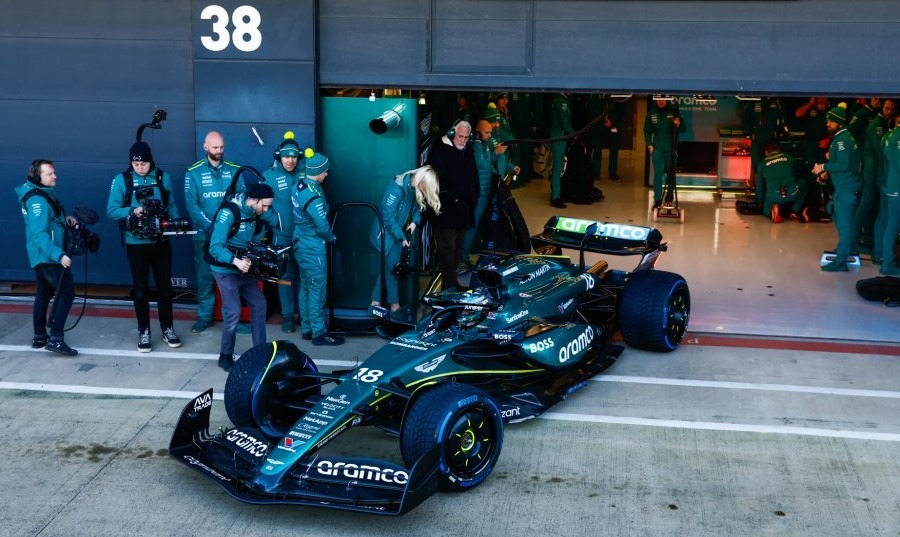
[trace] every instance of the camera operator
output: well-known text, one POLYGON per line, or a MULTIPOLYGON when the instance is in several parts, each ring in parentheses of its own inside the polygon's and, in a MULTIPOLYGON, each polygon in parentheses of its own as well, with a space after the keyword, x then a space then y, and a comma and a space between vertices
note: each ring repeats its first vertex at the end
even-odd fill
MULTIPOLYGON (((132 292, 139 333, 138 350, 142 352, 150 352, 152 348, 151 339, 149 303, 149 274, 151 270, 157 289, 158 316, 163 339, 173 349, 183 344, 174 331, 173 320, 171 277, 172 267, 172 248, 167 236, 160 235, 145 239, 140 234, 124 232, 124 240, 133 282, 132 292)), ((172 198, 172 183, 169 174, 156 168, 149 145, 145 142, 135 142, 129 152, 130 168, 115 176, 111 186, 107 206, 107 216, 111 219, 127 223, 141 219, 150 204, 159 204, 170 219, 178 219, 178 213, 172 198)))
POLYGON ((246 251, 251 242, 258 242, 266 230, 266 226, 277 227, 278 221, 274 211, 269 212, 273 202, 274 194, 270 186, 263 183, 258 183, 249 187, 246 193, 238 193, 231 201, 239 207, 240 215, 237 219, 231 210, 219 210, 215 217, 209 242, 209 254, 217 263, 212 264, 211 269, 222 298, 223 324, 218 365, 227 372, 234 363, 235 331, 240 316, 241 298, 245 300, 250 309, 252 342, 254 346, 266 343, 266 301, 257 279, 248 274, 252 261, 245 256, 240 255, 240 251, 246 251))
POLYGON ((62 355, 74 356, 79 353, 64 342, 64 326, 75 296, 74 281, 70 269, 72 261, 63 248, 66 225, 75 225, 75 219, 64 214, 63 207, 54 194, 57 178, 53 161, 40 159, 32 162, 29 169, 27 181, 15 189, 25 222, 27 256, 36 276, 36 291, 33 309, 33 348, 44 348, 62 355), (51 298, 55 301, 48 320, 47 314, 51 298))

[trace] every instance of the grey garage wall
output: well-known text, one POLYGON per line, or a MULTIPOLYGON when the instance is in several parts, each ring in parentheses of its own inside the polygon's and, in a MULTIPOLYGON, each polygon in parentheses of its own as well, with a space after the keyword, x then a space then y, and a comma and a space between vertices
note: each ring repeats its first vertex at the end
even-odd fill
MULTIPOLYGON (((92 229, 103 237, 99 257, 88 256, 88 275, 84 278, 82 259, 76 259, 76 283, 130 285, 130 275, 117 225, 104 217, 111 177, 128 166, 127 153, 140 123, 148 122, 156 109, 165 109, 168 115, 161 130, 146 130, 143 138, 151 144, 156 162, 172 175, 176 201, 184 217, 183 184, 185 167, 200 158, 205 132, 215 128, 226 136, 226 159, 261 169, 272 163, 272 152, 287 129, 293 130, 302 144, 314 145, 316 128, 315 7, 314 0, 191 0, 92 0, 88 2, 45 0, 38 4, 9 0, 0 0, 0 191, 5 192, 0 212, 0 250, 11 255, 0 255, 0 281, 29 281, 34 278, 25 255, 22 218, 12 188, 24 181, 29 162, 37 157, 55 160, 59 179, 58 191, 69 212, 78 205, 93 208, 102 218, 92 229), (250 5, 260 16, 258 46, 239 48, 236 43, 253 37, 242 31, 256 28, 254 20, 237 21, 241 6, 250 5), (222 22, 226 47, 205 47, 203 37, 215 37, 215 23, 222 22), (203 17, 203 11, 211 5, 223 18, 203 17)), ((174 239, 175 255, 173 274, 177 285, 193 287, 193 267, 190 238, 174 239)))
POLYGON ((388 87, 401 84, 411 87, 532 88, 606 89, 647 93, 657 91, 730 94, 777 93, 887 94, 900 88, 900 71, 886 67, 883 56, 900 37, 899 15, 894 0, 783 0, 757 1, 593 0, 374 0, 362 3, 352 0, 330 0, 322 3, 320 16, 321 38, 320 76, 322 85, 388 87))
MULTIPOLYGON (((433 89, 475 88, 609 90, 636 92, 831 94, 890 94, 900 89, 900 71, 891 67, 892 45, 900 40, 896 0, 780 0, 756 1, 599 0, 113 0, 27 2, 0 0, 0 190, 7 193, 1 210, 0 265, 0 281, 29 281, 32 277, 22 243, 22 221, 12 193, 33 158, 49 158, 57 161, 61 196, 69 209, 82 204, 103 213, 111 177, 127 165, 127 151, 137 128, 159 107, 169 113, 162 130, 146 132, 159 164, 181 185, 184 167, 198 158, 204 132, 215 127, 227 136, 226 158, 263 168, 285 129, 294 129, 304 144, 316 145, 319 86, 398 87, 433 89), (248 52, 231 47, 213 51, 201 45, 201 37, 210 33, 212 21, 200 18, 202 10, 215 4, 231 16, 244 4, 262 13, 262 45, 248 52)), ((99 258, 91 258, 90 283, 128 284, 130 279, 115 225, 103 219, 95 228, 105 239, 99 258)), ((175 276, 188 282, 192 275, 188 241, 178 239, 175 276)), ((175 197, 183 209, 181 191, 175 197)))

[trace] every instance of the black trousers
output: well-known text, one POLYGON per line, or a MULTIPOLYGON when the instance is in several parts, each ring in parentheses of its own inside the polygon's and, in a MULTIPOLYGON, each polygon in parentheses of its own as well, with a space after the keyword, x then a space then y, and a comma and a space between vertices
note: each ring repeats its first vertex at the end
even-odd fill
POLYGON ((33 330, 35 336, 47 335, 48 327, 51 338, 62 340, 64 333, 64 326, 75 297, 74 283, 71 271, 58 264, 43 263, 34 267, 36 279, 36 292, 33 310, 33 330), (48 310, 52 298, 53 306, 48 319, 48 310))
POLYGON ((132 275, 133 285, 132 291, 134 307, 140 332, 150 328, 149 297, 149 276, 152 271, 157 290, 157 301, 159 322, 162 330, 173 326, 173 315, 171 278, 172 266, 172 251, 170 242, 166 240, 160 242, 145 244, 126 244, 126 251, 132 275))
POLYGON ((437 247, 439 269, 442 280, 441 290, 446 290, 460 287, 457 278, 456 270, 462 254, 466 233, 466 229, 434 228, 434 235, 437 247))

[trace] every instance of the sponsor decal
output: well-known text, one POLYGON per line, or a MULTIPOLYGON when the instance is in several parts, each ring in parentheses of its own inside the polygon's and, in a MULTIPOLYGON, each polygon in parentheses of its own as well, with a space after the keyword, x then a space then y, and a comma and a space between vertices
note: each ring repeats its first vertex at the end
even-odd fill
POLYGON ((399 337, 390 341, 389 344, 417 350, 427 350, 432 347, 436 346, 436 344, 426 342, 415 339, 403 337, 399 337))
POLYGON ((570 298, 569 300, 565 302, 558 305, 558 309, 560 313, 564 313, 574 301, 574 298, 570 298))
POLYGON ((501 273, 502 276, 507 276, 514 273, 518 271, 518 266, 513 266, 513 267, 506 270, 501 273))
POLYGON ((346 394, 341 394, 339 398, 332 397, 331 395, 326 396, 325 400, 331 403, 338 405, 345 406, 345 407, 350 403, 346 398, 346 394))
POLYGON ((585 350, 590 347, 595 335, 593 327, 588 326, 585 330, 574 339, 564 346, 560 348, 558 356, 560 363, 565 363, 571 359, 575 358, 585 350))
POLYGON ((534 271, 529 273, 524 279, 522 283, 525 283, 531 281, 540 276, 550 271, 551 267, 545 264, 541 266, 541 267, 534 271))
POLYGON ((210 407, 212 403, 212 396, 210 393, 206 393, 194 399, 193 412, 197 412, 206 408, 210 407))
POLYGON ((327 426, 329 422, 324 420, 313 417, 309 415, 305 415, 302 419, 302 421, 322 426, 327 426))
POLYGON ((315 465, 316 470, 322 475, 332 477, 338 477, 393 484, 404 485, 408 482, 409 476, 405 471, 388 468, 383 468, 373 465, 338 462, 334 462, 327 460, 321 460, 315 465))
POLYGON ((457 406, 460 408, 466 405, 477 402, 478 398, 476 394, 471 396, 466 398, 459 401, 458 400, 457 406))
POLYGON ((428 373, 432 371, 438 367, 443 361, 447 354, 444 354, 419 365, 414 368, 417 371, 423 373, 428 373))
POLYGON ((529 314, 529 310, 526 309, 519 312, 508 317, 507 322, 512 323, 521 319, 525 317, 529 314))
POLYGON ((507 419, 517 417, 521 415, 520 408, 521 407, 517 406, 514 408, 505 409, 501 410, 501 414, 502 418, 507 419))
POLYGON ((231 429, 225 433, 225 438, 235 446, 244 451, 258 458, 265 456, 269 448, 268 443, 258 440, 254 437, 242 431, 235 429, 231 429))
POLYGON ((596 235, 598 236, 634 240, 646 240, 652 228, 613 223, 603 223, 590 220, 567 218, 561 218, 557 220, 556 229, 564 231, 579 233, 585 233, 589 226, 596 223, 597 227, 596 235))
POLYGON ((492 334, 492 336, 495 340, 502 341, 511 341, 515 339, 516 332, 511 332, 499 331, 492 334))
POLYGON ((200 461, 192 456, 188 455, 185 455, 184 458, 190 465, 196 466, 202 469, 211 475, 223 481, 231 482, 231 479, 223 475, 200 461))
POLYGON ((555 345, 553 339, 548 337, 536 342, 530 343, 528 345, 528 351, 532 354, 553 348, 555 345))
POLYGON ((224 192, 212 191, 214 192, 204 192, 200 195, 205 199, 216 199, 224 197, 224 192))
POLYGON ((521 298, 531 298, 532 296, 531 294, 525 293, 520 293, 517 295, 521 298))
MULTIPOLYGON (((266 458, 266 462, 273 466, 282 465, 285 463, 271 458, 266 458)), ((271 469, 271 465, 270 468, 268 469, 271 469)))
POLYGON ((296 426, 300 429, 314 433, 317 433, 320 429, 320 427, 318 427, 311 425, 307 423, 300 423, 296 426))
POLYGON ((313 436, 310 434, 294 431, 293 430, 289 432, 289 436, 299 438, 305 440, 310 440, 313 436))
POLYGON ((294 443, 294 441, 293 439, 289 437, 285 437, 283 441, 285 447, 292 447, 294 443))

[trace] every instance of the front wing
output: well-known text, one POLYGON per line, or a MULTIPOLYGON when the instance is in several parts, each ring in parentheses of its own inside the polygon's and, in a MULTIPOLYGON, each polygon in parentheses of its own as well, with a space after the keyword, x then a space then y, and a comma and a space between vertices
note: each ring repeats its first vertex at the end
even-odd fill
POLYGON ((254 440, 263 436, 248 429, 233 429, 226 433, 211 435, 209 429, 213 390, 209 389, 187 404, 181 414, 169 446, 169 455, 221 486, 228 494, 245 503, 313 506, 386 515, 399 515, 413 509, 437 490, 439 446, 425 455, 410 469, 385 461, 364 458, 324 457, 313 454, 299 461, 281 477, 275 490, 266 490, 252 481, 256 472, 267 458, 263 455, 277 445, 254 440))

